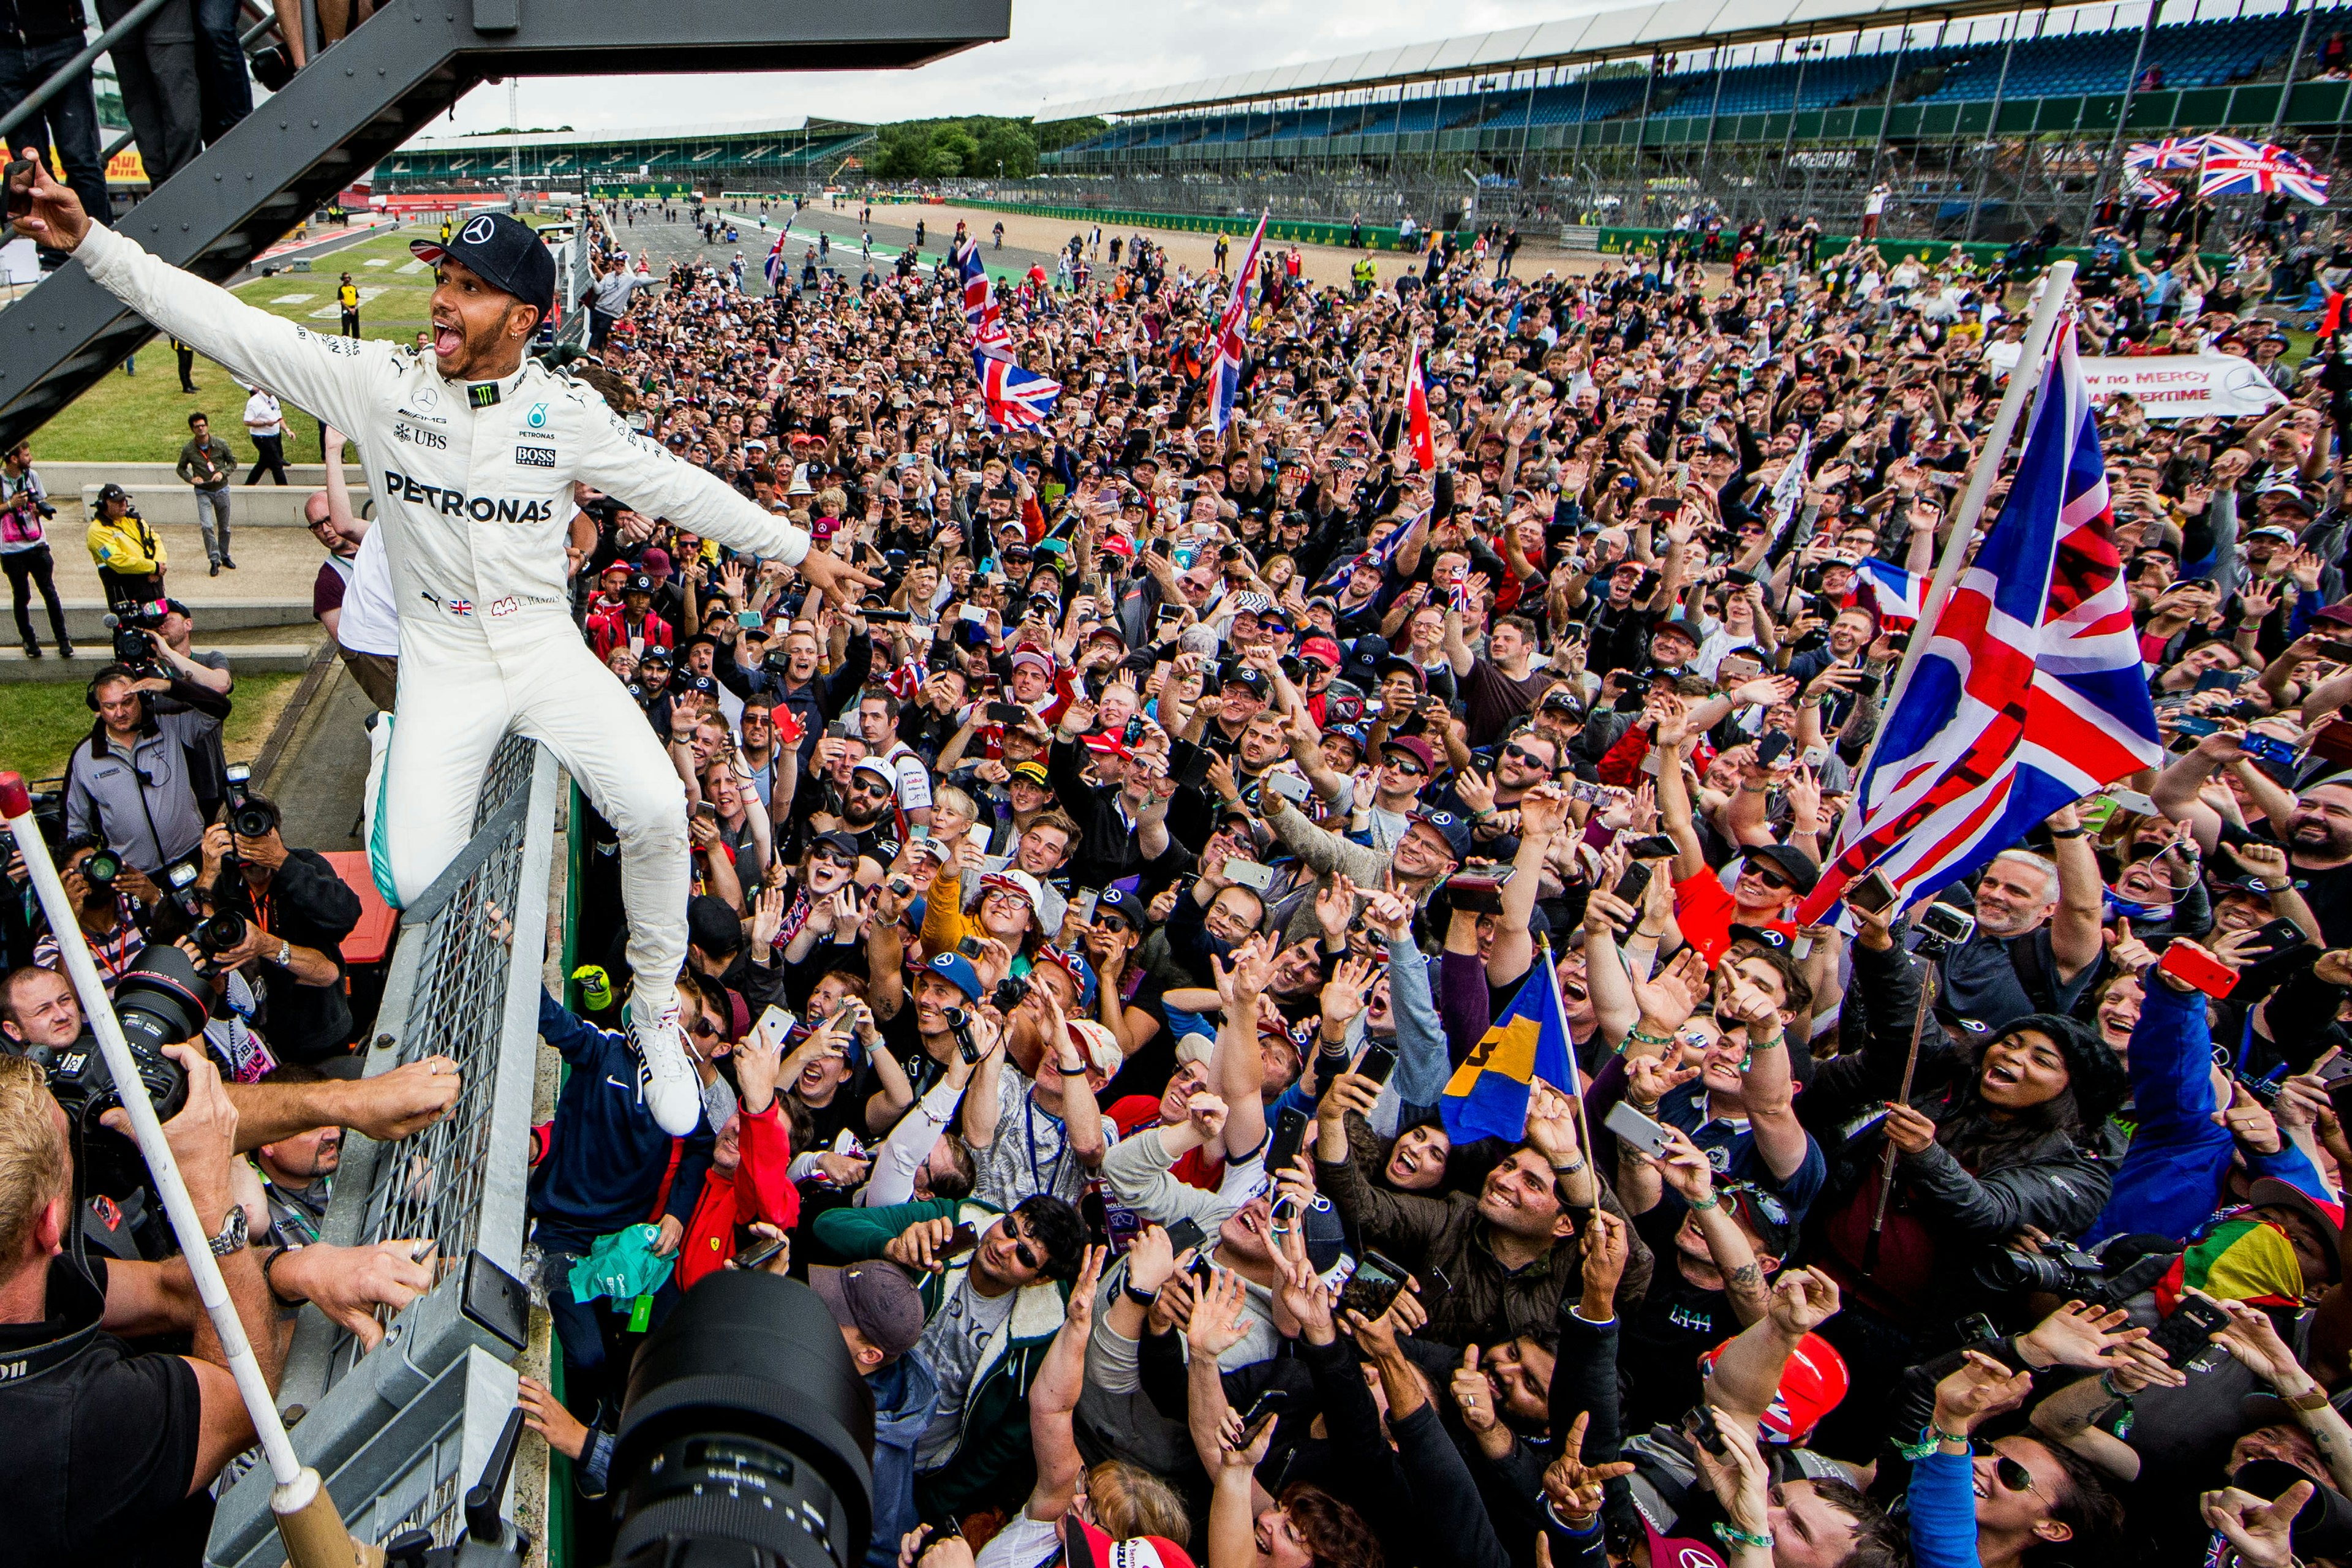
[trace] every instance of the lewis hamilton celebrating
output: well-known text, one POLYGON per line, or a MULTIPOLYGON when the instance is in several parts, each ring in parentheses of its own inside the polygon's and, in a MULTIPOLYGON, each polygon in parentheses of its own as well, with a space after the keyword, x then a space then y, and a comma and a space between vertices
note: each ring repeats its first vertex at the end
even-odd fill
POLYGON ((699 1114, 698 1083, 679 1046, 675 978, 685 958, 689 869, 685 793, 675 768, 620 685, 585 647, 569 616, 565 546, 575 479, 727 545, 795 565, 814 587, 842 595, 873 581, 698 469, 633 430, 591 390, 525 359, 525 349, 553 301, 554 259, 528 227, 504 215, 475 216, 446 245, 420 241, 412 247, 436 268, 431 351, 310 331, 156 258, 120 230, 92 226, 76 196, 30 152, 34 169, 13 176, 32 205, 16 226, 39 242, 77 255, 91 277, 152 323, 355 437, 364 451, 401 613, 398 719, 369 830, 376 881, 396 905, 422 895, 469 837, 481 783, 493 751, 510 730, 549 745, 618 832, 635 983, 628 1019, 651 1114, 673 1136, 692 1132, 699 1114))

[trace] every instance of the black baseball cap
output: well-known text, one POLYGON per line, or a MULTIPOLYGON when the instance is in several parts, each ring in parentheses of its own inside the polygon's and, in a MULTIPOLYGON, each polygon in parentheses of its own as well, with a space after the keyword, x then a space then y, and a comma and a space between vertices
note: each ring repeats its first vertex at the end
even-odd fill
POLYGON ((1097 918, 1108 913, 1119 919, 1139 933, 1148 929, 1149 921, 1144 903, 1135 892, 1115 887, 1102 890, 1096 905, 1097 918))
POLYGON ((421 239, 411 242, 412 254, 436 267, 445 258, 462 264, 495 288, 541 310, 543 318, 552 308, 557 274, 552 254, 528 226, 504 214, 480 213, 465 221, 446 246, 436 240, 421 239))

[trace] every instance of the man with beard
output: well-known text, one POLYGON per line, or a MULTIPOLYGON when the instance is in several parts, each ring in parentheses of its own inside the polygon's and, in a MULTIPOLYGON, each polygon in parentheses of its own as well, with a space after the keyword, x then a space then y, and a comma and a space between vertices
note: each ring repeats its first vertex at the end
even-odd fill
POLYGON ((2100 923, 2105 889, 2095 859, 2070 805, 2051 818, 2054 859, 2020 849, 2004 851, 1982 872, 1975 890, 1976 926, 1968 941, 1948 948, 1941 959, 1938 1011, 1995 1029, 2032 1012, 2068 1013, 2099 969, 2105 945, 2100 923))
POLYGON ((859 882, 869 885, 879 880, 884 869, 897 858, 900 848, 896 811, 901 777, 888 763, 871 755, 859 759, 853 767, 842 804, 842 827, 856 840, 861 858, 857 870, 859 882))
MULTIPOLYGON (((268 1200, 270 1226, 263 1241, 270 1247, 304 1247, 319 1241, 334 1175, 339 1167, 342 1128, 330 1123, 261 1145, 254 1152, 268 1200)), ((272 1069, 261 1079, 265 1083, 310 1083, 324 1081, 316 1069, 289 1063, 272 1069)))
POLYGON ((11 184, 23 204, 18 230, 79 257, 88 277, 144 317, 320 416, 368 453, 399 603, 428 609, 402 616, 401 682, 426 725, 377 726, 378 764, 368 779, 371 863, 388 901, 402 905, 421 897, 468 840, 490 756, 510 731, 553 748, 618 835, 635 986, 627 1030, 652 1075, 648 1096, 659 1124, 684 1137, 699 1123, 699 1098, 678 1032, 688 858, 686 799, 660 742, 636 725, 626 692, 584 647, 570 613, 567 546, 575 486, 583 482, 649 514, 796 567, 809 584, 848 603, 877 580, 810 547, 809 537, 634 430, 592 389, 527 360, 524 351, 552 307, 554 256, 529 226, 501 214, 477 214, 449 242, 412 245, 435 272, 431 356, 387 342, 318 335, 158 259, 122 233, 93 224, 72 192, 20 161, 11 184), (429 426, 438 445, 404 438, 429 426))
POLYGON ((1501 616, 1487 634, 1487 658, 1475 658, 1464 637, 1460 613, 1449 607, 1445 621, 1445 648, 1467 709, 1468 742, 1474 749, 1492 745, 1507 728, 1527 714, 1553 678, 1549 668, 1533 663, 1539 647, 1535 623, 1517 615, 1501 616))
MULTIPOLYGON (((1431 1300, 1426 1337, 1451 1344, 1484 1344, 1550 1331, 1564 1294, 1578 1283, 1574 1237, 1596 1203, 1624 1219, 1614 1195, 1598 1182, 1577 1142, 1574 1120, 1564 1096, 1541 1087, 1529 1102, 1527 1141, 1494 1165, 1477 1192, 1411 1193, 1373 1185, 1343 1152, 1336 1164, 1317 1149, 1316 1182, 1365 1239, 1425 1279, 1442 1275, 1452 1287, 1431 1300)), ((1621 1310, 1642 1298, 1654 1265, 1649 1249, 1636 1241, 1617 1296, 1621 1310)))
MULTIPOLYGON (((2340 773, 2305 785, 2294 797, 2282 827, 2273 821, 2266 838, 2284 843, 2294 881, 2319 923, 2326 946, 2352 945, 2352 773, 2340 773)), ((2243 779, 2254 770, 2242 745, 2242 734, 2221 730, 2200 740, 2193 751, 2167 766, 2149 791, 2152 801, 2170 820, 2192 822, 2200 848, 2210 855, 2215 848, 2260 839, 2222 818, 2199 799, 2204 784, 2217 768, 2226 765, 2243 779)))

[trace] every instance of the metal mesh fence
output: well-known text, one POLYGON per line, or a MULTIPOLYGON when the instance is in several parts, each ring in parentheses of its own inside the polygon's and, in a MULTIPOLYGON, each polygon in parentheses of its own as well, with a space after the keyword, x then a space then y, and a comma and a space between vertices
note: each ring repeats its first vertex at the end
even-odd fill
MULTIPOLYGON (((406 1238, 434 1242, 442 1277, 433 1289, 396 1314, 382 1312, 386 1335, 370 1351, 314 1310, 305 1312, 278 1394, 298 1454, 320 1471, 356 1537, 376 1542, 406 1529, 426 1527, 446 1543, 463 1524, 457 1502, 478 1471, 515 1395, 510 1357, 525 1340, 528 1298, 520 1280, 531 1096, 539 1046, 536 1026, 556 803, 556 766, 536 743, 510 736, 492 758, 477 809, 475 836, 439 882, 405 913, 366 1068, 370 1077, 436 1054, 455 1059, 464 1085, 448 1115, 404 1142, 381 1144, 351 1132, 321 1238, 343 1246, 406 1238), (492 907, 512 925, 511 937, 494 928, 492 907)), ((221 1568, 263 1568, 282 1559, 268 1510, 268 1473, 257 1468, 222 1489, 206 1560, 221 1568)))
MULTIPOLYGON (((512 952, 490 931, 489 905, 512 916, 528 823, 517 820, 424 931, 418 992, 411 1004, 396 1061, 404 1063, 437 1054, 455 1058, 465 1076, 464 1089, 451 1112, 426 1131, 383 1152, 360 1238, 367 1243, 399 1237, 435 1239, 444 1258, 458 1258, 477 1245, 498 1077, 483 1069, 499 1051, 512 952)), ((477 828, 519 791, 528 791, 533 744, 510 736, 494 756, 477 816, 477 828)))

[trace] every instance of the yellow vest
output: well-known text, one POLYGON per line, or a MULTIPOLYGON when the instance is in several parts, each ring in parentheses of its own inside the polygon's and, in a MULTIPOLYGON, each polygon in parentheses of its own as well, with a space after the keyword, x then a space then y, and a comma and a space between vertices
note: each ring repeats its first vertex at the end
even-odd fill
POLYGON ((163 568, 167 556, 162 542, 141 518, 128 516, 112 521, 100 518, 89 524, 87 545, 96 565, 126 576, 149 575, 163 568))

